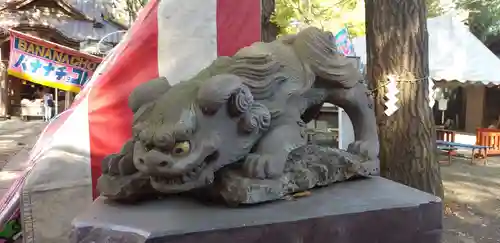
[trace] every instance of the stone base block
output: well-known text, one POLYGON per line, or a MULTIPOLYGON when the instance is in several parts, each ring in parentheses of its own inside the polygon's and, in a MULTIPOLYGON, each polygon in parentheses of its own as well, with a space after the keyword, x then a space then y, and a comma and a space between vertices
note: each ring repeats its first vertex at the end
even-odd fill
POLYGON ((119 242, 124 243, 235 243, 320 243, 331 242, 354 243, 437 243, 441 242, 442 218, 442 204, 439 198, 379 177, 373 177, 368 179, 339 183, 325 188, 312 190, 310 196, 287 201, 278 201, 264 204, 234 208, 205 204, 189 199, 176 197, 137 205, 120 205, 109 202, 102 198, 97 199, 89 209, 73 220, 73 230, 70 242, 87 243, 119 242))

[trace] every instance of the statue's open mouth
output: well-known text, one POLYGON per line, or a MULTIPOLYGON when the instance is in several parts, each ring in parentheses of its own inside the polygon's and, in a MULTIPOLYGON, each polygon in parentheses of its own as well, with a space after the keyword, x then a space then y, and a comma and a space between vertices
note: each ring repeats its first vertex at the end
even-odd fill
POLYGON ((210 164, 216 160, 219 156, 218 151, 214 151, 201 162, 190 170, 186 172, 181 175, 171 176, 151 176, 151 183, 153 187, 157 190, 164 192, 172 193, 173 191, 180 192, 189 190, 212 183, 214 175, 214 171, 208 168, 210 164))

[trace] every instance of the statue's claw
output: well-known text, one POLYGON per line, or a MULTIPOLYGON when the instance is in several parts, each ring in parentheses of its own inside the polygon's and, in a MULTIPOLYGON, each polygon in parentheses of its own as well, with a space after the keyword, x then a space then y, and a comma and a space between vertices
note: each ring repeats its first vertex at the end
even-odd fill
POLYGON ((137 172, 139 172, 133 163, 133 157, 130 155, 124 155, 119 162, 118 166, 121 175, 131 175, 137 172))
POLYGON ((97 187, 101 194, 106 197, 115 200, 125 202, 134 202, 138 201, 142 199, 147 199, 156 196, 157 192, 151 187, 149 176, 137 172, 130 175, 120 175, 116 176, 108 174, 104 174, 99 178, 97 183, 97 187))
POLYGON ((255 154, 249 154, 245 159, 243 166, 243 170, 246 176, 252 178, 264 179, 272 177, 274 173, 272 173, 271 168, 271 158, 272 157, 263 155, 255 154))
POLYGON ((118 154, 113 154, 106 156, 101 162, 101 169, 103 174, 118 175, 119 173, 119 168, 118 164, 122 156, 121 156, 118 154))
POLYGON ((129 156, 121 154, 111 154, 103 159, 102 162, 102 170, 103 174, 116 175, 130 175, 136 173, 137 171, 133 163, 131 156, 129 156))
POLYGON ((379 145, 378 141, 361 140, 350 143, 346 151, 356 154, 368 157, 369 159, 373 159, 376 160, 378 156, 379 149, 379 145))

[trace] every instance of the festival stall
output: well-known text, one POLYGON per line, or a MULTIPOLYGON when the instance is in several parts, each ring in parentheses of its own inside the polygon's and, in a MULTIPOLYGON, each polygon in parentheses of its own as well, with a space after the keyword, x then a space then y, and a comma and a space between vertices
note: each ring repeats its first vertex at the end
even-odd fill
MULTIPOLYGON (((102 60, 101 58, 80 52, 70 48, 63 46, 29 35, 14 30, 10 30, 10 56, 8 68, 8 74, 25 82, 38 84, 44 87, 55 89, 54 101, 55 105, 55 114, 58 114, 58 107, 62 111, 62 106, 58 105, 59 90, 78 93, 90 78, 102 60)), ((20 186, 24 179, 22 176, 12 186, 2 200, 0 204, 2 222, 4 226, 14 225, 17 220, 18 214, 16 214, 19 203, 19 192, 20 186)), ((42 99, 23 99, 21 102, 21 115, 26 116, 44 116, 43 102, 42 99)), ((50 131, 54 129, 52 125, 48 125, 47 133, 43 134, 41 140, 37 143, 41 146, 48 146, 51 139, 50 131)), ((0 237, 14 236, 13 232, 7 233, 8 230, 12 231, 12 227, 4 227, 0 237)), ((30 159, 35 160, 39 154, 37 152, 33 152, 30 159)), ((77 140, 78 138, 71 137, 71 133, 68 133, 71 139, 77 140)), ((62 169, 60 173, 66 173, 62 169)), ((46 178, 43 180, 50 180, 50 178, 46 178)), ((32 169, 28 166, 27 170, 32 169)))

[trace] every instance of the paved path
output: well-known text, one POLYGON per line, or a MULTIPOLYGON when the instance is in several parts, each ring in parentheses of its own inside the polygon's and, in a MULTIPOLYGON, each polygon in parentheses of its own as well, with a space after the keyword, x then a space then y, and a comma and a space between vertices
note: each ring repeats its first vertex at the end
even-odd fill
POLYGON ((14 181, 25 168, 27 158, 30 150, 36 142, 39 135, 43 130, 46 124, 45 122, 39 121, 34 121, 26 122, 16 119, 11 119, 13 120, 0 121, 0 199, 14 181))

